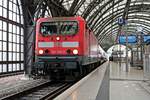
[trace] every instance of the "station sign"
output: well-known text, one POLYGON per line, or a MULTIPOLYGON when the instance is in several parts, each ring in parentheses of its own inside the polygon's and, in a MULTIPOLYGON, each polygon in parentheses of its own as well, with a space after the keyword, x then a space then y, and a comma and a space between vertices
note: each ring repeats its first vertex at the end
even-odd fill
POLYGON ((125 20, 122 18, 118 18, 117 21, 119 25, 125 25, 127 23, 126 20, 125 20))

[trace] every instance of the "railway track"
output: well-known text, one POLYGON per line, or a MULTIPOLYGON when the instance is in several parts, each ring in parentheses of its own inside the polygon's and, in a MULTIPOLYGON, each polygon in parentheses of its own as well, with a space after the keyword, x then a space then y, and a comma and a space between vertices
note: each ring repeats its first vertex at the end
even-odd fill
POLYGON ((1 100, 50 100, 52 99, 61 93, 72 85, 74 83, 54 83, 48 82, 46 83, 41 85, 33 88, 31 88, 27 90, 20 92, 10 95, 9 95, 5 97, 1 98, 1 100))

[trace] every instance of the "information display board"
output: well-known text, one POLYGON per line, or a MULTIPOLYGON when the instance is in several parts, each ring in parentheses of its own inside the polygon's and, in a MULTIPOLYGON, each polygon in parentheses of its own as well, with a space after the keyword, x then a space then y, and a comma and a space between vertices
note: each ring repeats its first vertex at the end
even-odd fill
MULTIPOLYGON (((128 43, 133 44, 137 43, 137 39, 136 35, 128 35, 127 39, 128 37, 128 43)), ((120 35, 119 38, 119 44, 126 44, 126 36, 124 35, 120 35)))
POLYGON ((144 35, 143 38, 143 42, 146 43, 149 41, 150 41, 150 35, 144 35))

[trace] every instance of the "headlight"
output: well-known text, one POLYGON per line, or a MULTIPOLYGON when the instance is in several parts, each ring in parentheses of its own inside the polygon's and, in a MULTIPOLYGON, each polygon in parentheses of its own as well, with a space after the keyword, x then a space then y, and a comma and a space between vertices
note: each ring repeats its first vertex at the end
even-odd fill
POLYGON ((43 54, 45 52, 43 50, 39 50, 39 54, 43 54))
POLYGON ((56 40, 59 41, 60 39, 60 37, 56 37, 56 40))
POLYGON ((74 49, 73 52, 73 54, 78 54, 78 50, 76 49, 74 49))

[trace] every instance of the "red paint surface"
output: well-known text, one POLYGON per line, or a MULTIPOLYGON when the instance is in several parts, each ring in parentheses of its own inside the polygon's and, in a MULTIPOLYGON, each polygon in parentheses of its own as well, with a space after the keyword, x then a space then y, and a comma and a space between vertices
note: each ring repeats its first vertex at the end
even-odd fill
MULTIPOLYGON (((86 29, 86 23, 82 17, 58 17, 54 18, 48 17, 50 18, 42 18, 38 19, 36 27, 36 46, 35 51, 36 49, 36 55, 41 55, 39 54, 38 54, 38 50, 42 49, 43 50, 45 51, 47 49, 49 50, 49 53, 45 54, 50 56, 52 55, 74 55, 73 54, 72 50, 77 49, 79 51, 78 55, 83 56, 98 56, 98 54, 100 51, 98 49, 98 42, 92 31, 91 31, 88 29, 86 29), (68 20, 73 21, 77 21, 78 23, 78 33, 74 35, 62 36, 64 35, 53 35, 45 37, 41 35, 40 30, 40 25, 42 22, 57 21, 70 21, 68 20), (55 46, 51 48, 39 48, 38 46, 38 42, 54 42, 55 46), (61 46, 62 42, 79 42, 79 47, 63 47, 61 46), (69 54, 66 52, 69 48, 71 51, 71 53, 69 54), (60 36, 60 41, 56 40, 56 37, 60 36)), ((45 55, 44 53, 43 55, 45 55)))

